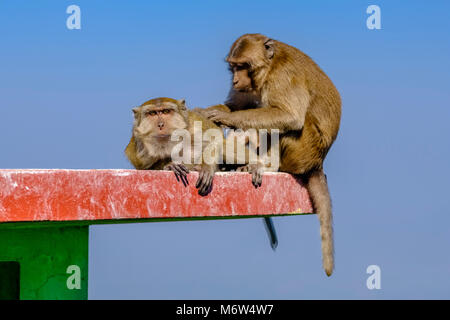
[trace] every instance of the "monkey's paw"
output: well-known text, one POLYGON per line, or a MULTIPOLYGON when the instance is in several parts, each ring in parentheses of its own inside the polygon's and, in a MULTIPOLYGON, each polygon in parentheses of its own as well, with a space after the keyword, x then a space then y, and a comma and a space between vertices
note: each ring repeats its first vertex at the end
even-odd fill
POLYGON ((235 170, 238 172, 248 172, 253 175, 252 176, 252 183, 256 189, 262 185, 262 180, 264 171, 264 167, 262 164, 256 163, 258 164, 248 164, 244 166, 240 167, 239 167, 235 170))
POLYGON ((204 111, 204 114, 207 118, 216 123, 227 126, 231 126, 233 124, 229 121, 230 115, 230 114, 226 112, 219 110, 206 110, 208 111, 204 111))
POLYGON ((198 190, 198 194, 202 196, 206 196, 208 194, 212 191, 213 180, 214 176, 214 171, 209 169, 210 168, 206 168, 199 171, 199 175, 196 183, 196 187, 198 190))
POLYGON ((164 167, 164 170, 168 170, 173 171, 178 182, 181 180, 181 181, 185 187, 190 184, 189 183, 187 177, 188 172, 189 174, 189 170, 182 164, 170 163, 164 167))

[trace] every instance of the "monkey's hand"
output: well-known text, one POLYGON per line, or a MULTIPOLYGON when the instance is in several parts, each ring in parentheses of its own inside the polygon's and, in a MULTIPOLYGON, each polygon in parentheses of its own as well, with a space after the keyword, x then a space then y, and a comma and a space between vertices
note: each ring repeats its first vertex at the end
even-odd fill
POLYGON ((211 192, 212 190, 213 181, 215 170, 214 166, 205 164, 198 168, 199 174, 196 184, 196 188, 198 189, 198 194, 202 196, 205 196, 211 192))
POLYGON ((188 175, 189 171, 185 166, 184 164, 177 164, 172 162, 164 166, 164 170, 166 170, 173 171, 178 182, 182 182, 185 187, 190 184, 189 183, 187 177, 187 173, 188 175))
POLYGON ((231 116, 230 112, 226 112, 221 110, 206 110, 208 111, 204 111, 204 115, 209 119, 214 122, 225 126, 232 127, 235 125, 234 124, 231 120, 231 116))
POLYGON ((264 170, 264 165, 260 163, 255 163, 257 164, 248 164, 244 166, 240 167, 239 167, 235 170, 238 172, 248 172, 253 175, 252 176, 252 183, 256 189, 262 185, 262 181, 264 170))
POLYGON ((209 118, 209 115, 214 111, 221 111, 226 113, 230 113, 232 111, 226 105, 220 104, 219 105, 215 105, 207 108, 197 108, 191 109, 192 111, 197 113, 207 118, 209 118))

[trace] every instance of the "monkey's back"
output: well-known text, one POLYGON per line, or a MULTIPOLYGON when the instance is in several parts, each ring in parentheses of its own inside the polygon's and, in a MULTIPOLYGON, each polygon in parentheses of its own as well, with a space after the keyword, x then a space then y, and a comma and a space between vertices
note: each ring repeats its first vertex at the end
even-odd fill
POLYGON ((281 136, 280 145, 281 145, 280 154, 281 158, 280 171, 290 172, 296 174, 302 174, 314 169, 322 169, 323 161, 337 136, 339 130, 341 114, 341 99, 339 93, 332 82, 316 63, 307 55, 297 48, 281 43, 283 50, 287 50, 295 59, 290 62, 294 64, 298 74, 301 75, 310 95, 310 104, 306 113, 303 129, 299 132, 290 132, 281 136))
MULTIPOLYGON (((216 129, 221 130, 219 126, 218 126, 212 121, 200 113, 196 111, 190 110, 188 110, 189 118, 189 123, 188 127, 190 128, 194 128, 194 121, 198 121, 202 122, 202 126, 203 130, 212 129, 216 129)), ((190 133, 193 134, 193 132, 190 133)))

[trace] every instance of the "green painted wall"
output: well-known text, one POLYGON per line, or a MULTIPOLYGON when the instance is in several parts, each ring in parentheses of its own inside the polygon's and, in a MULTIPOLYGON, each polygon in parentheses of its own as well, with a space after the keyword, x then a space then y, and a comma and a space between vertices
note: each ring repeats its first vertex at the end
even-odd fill
POLYGON ((89 226, 77 227, 66 227, 24 228, 0 229, 0 261, 17 261, 20 265, 20 299, 87 299, 88 269, 88 248, 89 226), (80 271, 80 289, 68 289, 67 282, 70 276, 69 284, 76 284, 77 277, 74 271, 66 274, 67 268, 72 265, 78 266, 80 271))

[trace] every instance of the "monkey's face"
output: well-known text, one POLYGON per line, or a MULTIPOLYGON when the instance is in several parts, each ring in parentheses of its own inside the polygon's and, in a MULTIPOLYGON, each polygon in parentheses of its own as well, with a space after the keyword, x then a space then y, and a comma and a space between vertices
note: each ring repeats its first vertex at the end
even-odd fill
POLYGON ((143 105, 132 110, 135 114, 134 135, 138 138, 145 140, 151 139, 154 142, 165 142, 169 141, 172 133, 177 129, 185 129, 187 125, 186 121, 180 113, 178 105, 167 102, 163 103, 143 105))
POLYGON ((251 74, 251 69, 249 63, 229 63, 229 68, 233 75, 233 86, 234 90, 242 92, 250 92, 253 88, 251 74))
POLYGON ((260 34, 248 34, 242 36, 234 43, 226 60, 229 64, 229 68, 233 75, 233 86, 234 90, 242 92, 251 92, 259 88, 264 77, 264 73, 269 69, 272 63, 272 59, 274 54, 274 41, 260 34))

